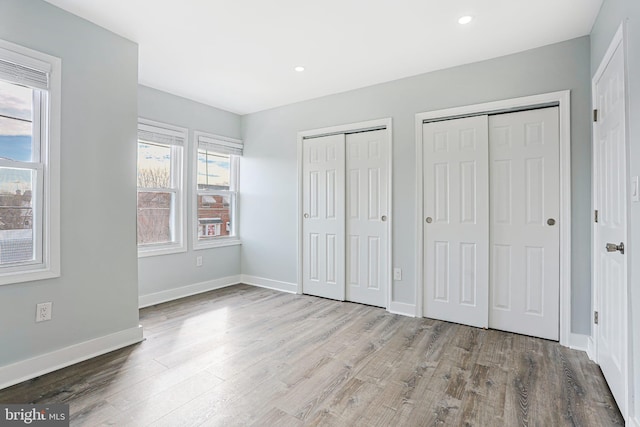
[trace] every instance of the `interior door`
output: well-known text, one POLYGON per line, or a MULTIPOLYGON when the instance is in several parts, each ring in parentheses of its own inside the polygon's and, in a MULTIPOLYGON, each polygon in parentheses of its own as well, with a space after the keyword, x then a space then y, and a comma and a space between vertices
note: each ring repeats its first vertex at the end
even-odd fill
POLYGON ((489 116, 490 176, 490 248, 491 254, 489 327, 554 340, 559 340, 559 146, 558 107, 489 116))
POLYGON ((488 124, 487 115, 468 118, 427 123, 423 124, 424 188, 424 261, 425 269, 424 316, 479 327, 488 327, 488 244, 489 240, 488 177, 488 124))
POLYGON ((350 134, 346 135, 346 210, 347 214, 346 221, 346 250, 347 256, 346 261, 347 277, 346 300, 382 307, 386 307, 389 282, 388 229, 388 177, 387 156, 388 150, 387 129, 350 134))
POLYGON ((619 45, 601 77, 596 83, 596 92, 598 119, 595 125, 594 142, 596 146, 594 151, 596 168, 596 186, 595 207, 598 211, 598 221, 596 225, 594 238, 597 288, 597 306, 599 322, 595 329, 597 341, 597 360, 622 413, 626 416, 628 382, 627 364, 627 257, 623 251, 627 233, 627 184, 625 114, 626 108, 625 97, 624 59, 622 46, 619 45))
POLYGON ((303 143, 303 289, 303 293, 339 300, 345 300, 345 147, 345 134, 305 139, 303 143))

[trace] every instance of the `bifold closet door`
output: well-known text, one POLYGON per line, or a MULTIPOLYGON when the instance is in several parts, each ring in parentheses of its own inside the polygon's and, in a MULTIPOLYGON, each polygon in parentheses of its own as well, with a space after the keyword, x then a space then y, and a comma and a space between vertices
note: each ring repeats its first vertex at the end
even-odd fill
POLYGON ((345 134, 341 134, 303 140, 303 289, 303 293, 339 300, 345 300, 345 134))
POLYGON ((424 316, 480 327, 488 327, 488 269, 489 265, 488 250, 489 235, 488 180, 488 120, 486 115, 468 118, 427 123, 423 124, 424 204, 424 280, 425 284, 424 301, 424 316))
POLYGON ((558 107, 489 116, 490 174, 490 238, 491 258, 489 327, 554 340, 559 340, 559 137, 558 107))
POLYGON ((388 244, 388 148, 387 129, 355 133, 346 135, 346 210, 347 214, 346 223, 347 236, 346 241, 346 261, 347 279, 346 300, 386 308, 389 277, 388 244))

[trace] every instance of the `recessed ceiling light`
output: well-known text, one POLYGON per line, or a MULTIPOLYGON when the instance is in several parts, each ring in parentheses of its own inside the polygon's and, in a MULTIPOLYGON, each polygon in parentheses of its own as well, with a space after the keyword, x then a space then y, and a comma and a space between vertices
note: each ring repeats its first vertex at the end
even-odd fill
POLYGON ((458 22, 460 23, 458 24, 464 25, 470 23, 473 19, 473 17, 468 15, 467 15, 459 18, 458 22))
POLYGON ((297 66, 293 69, 297 72, 302 72, 306 69, 302 66, 297 66))

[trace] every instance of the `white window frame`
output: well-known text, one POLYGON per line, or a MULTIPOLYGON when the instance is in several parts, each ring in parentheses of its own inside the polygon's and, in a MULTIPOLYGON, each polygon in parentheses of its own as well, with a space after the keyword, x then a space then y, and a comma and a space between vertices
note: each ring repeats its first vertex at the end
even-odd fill
POLYGON ((40 90, 34 97, 34 124, 32 137, 40 144, 34 144, 34 152, 39 151, 39 162, 20 162, 3 160, 0 166, 19 167, 34 170, 37 177, 34 181, 33 213, 36 253, 35 261, 27 262, 18 265, 0 267, 0 285, 4 285, 60 277, 60 131, 61 109, 61 59, 47 54, 23 47, 0 39, 0 60, 11 63, 29 70, 36 70, 37 74, 47 74, 46 83, 43 79, 41 86, 29 85, 28 76, 23 79, 17 74, 11 83, 23 84, 40 90))
MULTIPOLYGON (((185 218, 187 217, 186 210, 186 201, 184 189, 186 178, 185 155, 188 151, 188 129, 139 117, 138 122, 138 131, 144 130, 166 136, 168 140, 174 138, 181 139, 183 143, 171 143, 159 142, 157 143, 171 146, 171 188, 154 189, 149 187, 144 189, 148 191, 170 192, 174 194, 174 216, 170 219, 173 223, 173 241, 168 243, 148 244, 138 244, 138 258, 187 252, 186 238, 187 230, 185 218)), ((140 140, 139 136, 136 140, 136 148, 140 140)), ((137 192, 141 189, 136 184, 137 192)))
POLYGON ((236 139, 199 131, 195 131, 193 140, 192 171, 192 218, 193 222, 192 231, 193 250, 198 250, 235 245, 240 245, 241 241, 239 235, 238 218, 239 204, 239 171, 240 155, 233 155, 231 158, 231 167, 230 186, 231 190, 214 190, 198 191, 198 153, 200 146, 200 141, 204 141, 211 145, 218 145, 222 147, 230 147, 242 149, 243 141, 236 139), (231 223, 232 235, 228 236, 221 236, 206 240, 199 240, 198 197, 200 194, 205 195, 230 195, 231 215, 231 223))

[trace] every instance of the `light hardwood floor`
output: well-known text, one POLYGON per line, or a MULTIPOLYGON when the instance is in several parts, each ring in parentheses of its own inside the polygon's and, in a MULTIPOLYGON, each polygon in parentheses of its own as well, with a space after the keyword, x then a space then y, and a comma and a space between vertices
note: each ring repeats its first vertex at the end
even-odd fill
POLYGON ((624 424, 598 367, 584 353, 565 348, 554 342, 496 331, 477 329, 429 319, 415 319, 389 314, 383 309, 307 296, 293 295, 243 285, 239 285, 140 310, 146 341, 0 391, 1 403, 70 403, 71 425, 159 426, 242 425, 269 426, 327 425, 332 426, 604 426, 624 424))

